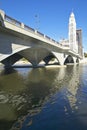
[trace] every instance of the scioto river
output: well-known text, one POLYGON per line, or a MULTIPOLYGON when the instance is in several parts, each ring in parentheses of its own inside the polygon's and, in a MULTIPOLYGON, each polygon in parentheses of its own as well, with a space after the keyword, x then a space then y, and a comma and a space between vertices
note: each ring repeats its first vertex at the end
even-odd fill
POLYGON ((59 67, 48 67, 36 68, 36 69, 24 67, 22 68, 0 69, 0 130, 87 130, 87 66, 85 63, 84 65, 80 65, 72 66, 72 65, 65 67, 57 68, 59 67))

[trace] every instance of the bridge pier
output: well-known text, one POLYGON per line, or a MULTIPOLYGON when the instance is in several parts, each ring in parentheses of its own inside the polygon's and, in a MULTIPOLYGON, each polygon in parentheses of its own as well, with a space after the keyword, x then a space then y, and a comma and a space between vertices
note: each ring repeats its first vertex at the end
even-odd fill
POLYGON ((52 52, 57 59, 59 63, 59 65, 64 65, 64 54, 62 53, 52 52))
POLYGON ((32 62, 32 64, 33 68, 37 68, 38 66, 38 64, 36 62, 32 62))
POLYGON ((73 57, 74 63, 75 65, 76 63, 76 57, 73 57))
POLYGON ((4 59, 6 60, 2 61, 3 65, 4 63, 4 68, 11 68, 12 66, 11 61, 9 60, 4 59))

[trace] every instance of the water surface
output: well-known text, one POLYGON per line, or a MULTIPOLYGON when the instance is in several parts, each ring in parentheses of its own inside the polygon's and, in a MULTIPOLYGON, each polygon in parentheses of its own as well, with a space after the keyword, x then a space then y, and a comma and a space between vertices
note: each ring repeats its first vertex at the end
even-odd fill
POLYGON ((71 130, 87 130, 87 65, 73 66, 71 66, 73 65, 61 68, 56 67, 40 68, 33 69, 31 68, 17 68, 7 69, 0 70, 0 130, 66 130, 64 129, 71 130))

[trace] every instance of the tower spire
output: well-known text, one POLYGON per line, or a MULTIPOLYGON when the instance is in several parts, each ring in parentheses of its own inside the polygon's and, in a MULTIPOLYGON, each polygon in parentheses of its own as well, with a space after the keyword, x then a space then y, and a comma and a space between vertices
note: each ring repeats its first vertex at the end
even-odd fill
POLYGON ((73 12, 71 12, 69 20, 69 41, 70 49, 76 52, 77 50, 76 37, 76 22, 75 17, 73 12))
POLYGON ((73 9, 72 7, 72 11, 73 13, 73 9))

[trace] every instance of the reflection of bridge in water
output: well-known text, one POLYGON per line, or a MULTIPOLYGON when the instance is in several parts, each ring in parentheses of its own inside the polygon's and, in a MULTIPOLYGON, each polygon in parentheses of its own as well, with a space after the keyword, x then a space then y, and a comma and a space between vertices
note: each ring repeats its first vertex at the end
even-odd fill
POLYGON ((67 63, 74 63, 79 62, 79 61, 81 58, 81 56, 76 52, 72 50, 68 47, 63 46, 59 44, 59 43, 47 36, 39 32, 38 31, 31 28, 8 16, 1 10, 0 13, 0 61, 6 66, 10 66, 14 64, 17 61, 23 57, 27 59, 33 66, 34 67, 38 66, 38 64, 43 60, 47 65, 51 59, 56 58, 57 60, 57 64, 62 65, 63 65, 67 63))
MULTIPOLYGON (((77 108, 76 103, 77 101, 76 96, 78 91, 79 77, 79 71, 78 66, 71 66, 67 68, 52 69, 54 68, 41 68, 28 70, 28 71, 24 69, 24 71, 15 71, 14 69, 10 70, 5 70, 1 73, 0 80, 1 89, 0 94, 0 108, 2 108, 0 115, 0 120, 4 118, 2 117, 6 118, 6 120, 10 122, 11 119, 12 123, 14 121, 23 114, 26 115, 21 118, 20 117, 20 122, 22 122, 23 123, 25 119, 29 116, 33 116, 40 112, 43 107, 44 103, 46 103, 54 95, 61 92, 64 96, 62 97, 69 102, 70 108, 68 108, 66 104, 66 106, 63 106, 66 112, 74 111, 75 108, 77 108), (66 85, 66 90, 63 94, 62 90, 66 85), (11 115, 9 116, 8 117, 8 112, 11 115), (7 114, 6 112, 5 108, 6 110, 7 108, 7 114), (4 111, 5 109, 5 112, 1 112, 4 111), (29 70, 29 74, 28 72, 29 70)), ((56 103, 55 100, 54 103, 56 103)), ((19 118, 18 121, 19 123, 19 118)))

